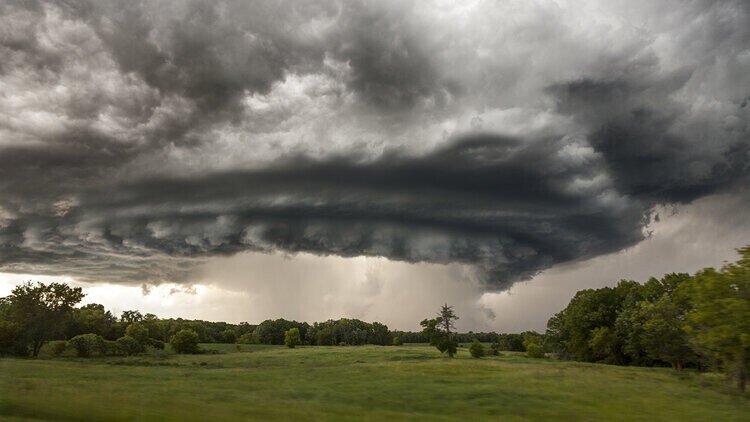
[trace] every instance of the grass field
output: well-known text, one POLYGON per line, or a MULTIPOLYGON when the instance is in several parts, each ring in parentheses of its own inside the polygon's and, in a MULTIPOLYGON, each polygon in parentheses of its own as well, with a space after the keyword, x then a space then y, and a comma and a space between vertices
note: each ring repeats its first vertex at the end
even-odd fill
POLYGON ((28 360, 0 358, 0 420, 230 421, 235 420, 507 420, 620 420, 729 421, 750 420, 750 398, 718 391, 722 379, 705 374, 689 373, 679 375, 663 368, 634 368, 530 359, 515 354, 473 360, 463 348, 456 359, 442 358, 434 348, 416 345, 397 347, 303 347, 292 349, 274 346, 203 345, 223 352, 219 354, 80 359, 70 358, 28 360))

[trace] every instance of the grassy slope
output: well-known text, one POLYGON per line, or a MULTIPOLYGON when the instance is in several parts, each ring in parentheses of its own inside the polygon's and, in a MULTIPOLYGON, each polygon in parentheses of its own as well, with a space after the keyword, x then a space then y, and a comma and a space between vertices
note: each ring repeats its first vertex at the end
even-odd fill
POLYGON ((233 420, 254 418, 263 420, 384 419, 406 420, 419 419, 443 420, 468 419, 537 420, 750 420, 750 399, 699 387, 697 374, 678 376, 668 369, 634 368, 528 359, 518 356, 471 359, 463 349, 454 360, 443 358, 432 348, 416 346, 390 347, 322 347, 289 349, 269 346, 243 346, 239 353, 233 345, 225 345, 221 355, 121 358, 34 360, 0 359, 0 419, 19 420, 34 419, 93 420, 233 420))

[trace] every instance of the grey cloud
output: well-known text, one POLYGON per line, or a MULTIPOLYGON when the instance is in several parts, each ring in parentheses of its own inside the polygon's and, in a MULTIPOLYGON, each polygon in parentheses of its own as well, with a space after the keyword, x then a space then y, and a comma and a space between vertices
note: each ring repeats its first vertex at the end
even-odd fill
POLYGON ((428 25, 414 20, 414 2, 393 2, 389 1, 373 8, 371 3, 346 3, 339 23, 340 29, 335 35, 341 40, 335 51, 336 57, 350 64, 352 72, 348 85, 362 96, 366 102, 384 110, 400 112, 415 106, 421 101, 435 101, 438 107, 446 102, 449 96, 459 90, 457 82, 448 79, 438 72, 435 52, 447 39, 430 40, 425 34, 430 30, 428 25))
POLYGON ((644 46, 645 58, 631 61, 623 72, 589 76, 551 86, 547 90, 557 101, 557 111, 576 119, 588 133, 591 146, 602 154, 619 190, 624 193, 654 202, 689 202, 705 195, 725 189, 746 178, 750 167, 750 111, 742 105, 750 92, 750 61, 740 58, 747 56, 750 43, 750 8, 746 2, 696 2, 679 9, 671 23, 682 29, 671 40, 680 59, 674 63, 662 63, 654 56, 651 45, 644 46))
POLYGON ((204 258, 247 250, 300 252, 345 256, 382 256, 405 262, 468 263, 478 267, 488 288, 499 290, 557 264, 620 250, 641 241, 651 208, 659 203, 686 202, 745 183, 749 166, 750 28, 746 4, 694 2, 680 7, 648 6, 665 17, 631 38, 623 28, 606 39, 626 38, 610 49, 568 10, 530 6, 508 34, 497 30, 506 11, 487 3, 467 14, 411 2, 105 2, 4 2, 0 43, 0 81, 13 95, 0 97, 0 271, 70 275, 86 281, 105 280, 135 283, 188 280, 204 258), (319 92, 299 82, 307 75, 331 85, 319 92), (279 95, 303 99, 292 105, 279 95), (572 57, 548 49, 567 48, 572 57), (338 101, 315 101, 333 95, 338 101), (300 114, 316 122, 295 120, 300 114))
MULTIPOLYGON (((196 178, 152 180, 81 194, 79 206, 69 212, 60 226, 43 226, 41 243, 60 249, 68 242, 72 254, 96 246, 120 255, 157 253, 176 258, 233 253, 242 250, 281 250, 345 256, 371 255, 412 262, 475 263, 486 271, 485 280, 490 288, 501 288, 559 262, 589 257, 620 249, 640 240, 644 210, 638 204, 621 198, 603 181, 596 181, 601 161, 591 156, 582 163, 564 153, 578 144, 558 139, 524 140, 477 134, 427 156, 411 157, 390 156, 362 165, 342 157, 321 162, 299 157, 265 170, 207 175, 196 178), (80 232, 76 229, 87 223, 93 228, 80 232), (95 242, 80 236, 96 235, 95 242)), ((14 261, 24 261, 21 227, 3 229, 17 250, 14 261)), ((23 227, 25 240, 31 225, 23 227)), ((82 264, 93 258, 83 256, 82 264)))
POLYGON ((641 84, 626 80, 603 81, 584 79, 551 88, 552 93, 558 97, 560 112, 575 116, 591 131, 590 140, 592 147, 602 154, 621 192, 659 202, 681 201, 687 202, 727 186, 747 175, 750 162, 750 129, 748 125, 748 112, 742 108, 739 102, 731 103, 719 121, 686 122, 684 117, 691 112, 688 108, 669 99, 669 95, 673 94, 687 83, 689 75, 680 75, 679 78, 671 78, 651 84, 641 84))

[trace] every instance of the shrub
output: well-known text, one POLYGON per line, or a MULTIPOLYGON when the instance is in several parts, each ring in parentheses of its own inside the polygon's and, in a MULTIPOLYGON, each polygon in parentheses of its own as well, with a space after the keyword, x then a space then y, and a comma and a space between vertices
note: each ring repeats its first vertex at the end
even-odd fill
POLYGON ((176 353, 183 354, 195 354, 199 352, 198 343, 199 339, 198 335, 195 331, 187 329, 183 329, 174 334, 169 341, 170 344, 176 353))
POLYGON ((469 348, 470 353, 473 358, 479 358, 483 357, 485 353, 483 345, 476 339, 474 339, 471 344, 469 348))
POLYGON ((104 354, 105 351, 104 340, 101 336, 91 333, 76 336, 68 341, 68 345, 74 349, 78 357, 89 357, 95 353, 104 354))
POLYGON ((117 348, 121 354, 128 356, 143 352, 144 350, 143 345, 131 336, 126 335, 119 338, 115 341, 117 348))
POLYGON ((149 338, 151 339, 148 339, 146 344, 159 350, 164 350, 165 346, 165 344, 162 340, 155 339, 149 338))
POLYGON ((252 344, 256 343, 255 339, 252 333, 246 333, 242 335, 237 339, 237 343, 242 344, 252 344))
POLYGON ((541 345, 534 343, 532 343, 527 345, 527 356, 533 358, 544 358, 545 354, 541 345))
POLYGON ((295 327, 290 329, 285 332, 285 345, 289 348, 293 348, 297 345, 301 344, 301 340, 300 333, 299 329, 295 327))
POLYGON ((500 346, 499 342, 493 342, 490 347, 490 355, 496 356, 500 356, 500 346))
POLYGON ((50 354, 53 356, 57 357, 63 354, 67 348, 67 342, 65 341, 52 341, 54 342, 50 342, 50 354))
POLYGON ((121 355, 122 353, 118 346, 116 341, 112 341, 106 340, 104 342, 103 354, 106 355, 110 356, 121 355))
POLYGON ((403 344, 399 337, 394 337, 392 341, 392 345, 395 346, 401 346, 403 344))

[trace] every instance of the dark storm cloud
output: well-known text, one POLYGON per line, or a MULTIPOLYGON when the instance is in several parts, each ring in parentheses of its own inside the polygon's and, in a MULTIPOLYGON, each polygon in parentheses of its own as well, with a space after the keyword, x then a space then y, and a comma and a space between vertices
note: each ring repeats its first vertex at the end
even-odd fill
MULTIPOLYGON (((123 273, 116 265, 102 268, 98 261, 102 254, 145 255, 150 251, 176 258, 231 253, 246 249, 299 251, 346 256, 376 255, 404 261, 457 262, 477 264, 487 271, 486 280, 495 289, 531 275, 554 263, 614 251, 640 240, 643 209, 611 196, 603 189, 571 189, 578 181, 595 179, 600 163, 594 159, 584 165, 570 161, 561 151, 572 145, 555 138, 532 141, 480 135, 458 141, 453 145, 422 157, 385 156, 374 162, 360 165, 343 157, 319 162, 303 158, 291 159, 265 170, 226 173, 187 179, 153 180, 84 193, 75 211, 57 220, 34 219, 21 228, 20 221, 0 231, 10 249, 5 250, 10 262, 68 260, 80 277, 89 277, 81 268, 123 273), (39 255, 24 253, 29 231, 42 245, 54 245, 57 252, 67 243, 71 254, 46 251, 39 255)), ((133 277, 130 270, 119 275, 133 277)))
POLYGON ((633 60, 620 72, 594 77, 585 77, 549 87, 548 92, 556 98, 559 112, 573 117, 588 130, 591 146, 602 154, 618 188, 623 193, 655 202, 688 202, 727 187, 747 177, 750 166, 750 110, 743 106, 750 91, 748 53, 750 46, 750 7, 746 1, 696 2, 684 8, 681 34, 674 37, 675 48, 685 55, 684 61, 672 64, 670 69, 652 58, 633 60))
POLYGON ((665 18, 643 34, 612 30, 590 35, 588 20, 558 8, 529 5, 516 11, 485 3, 470 11, 416 2, 136 2, 64 1, 0 3, 0 128, 0 271, 70 275, 82 280, 108 280, 134 283, 187 280, 200 259, 247 250, 379 256, 410 262, 465 263, 479 267, 489 288, 500 289, 558 263, 583 259, 622 249, 641 241, 651 207, 659 203, 686 202, 745 181, 750 163, 748 140, 750 69, 748 10, 740 3, 691 3, 683 7, 649 6, 665 18), (550 31, 549 19, 569 22, 550 31), (495 23, 509 14, 519 18, 495 23))
POLYGON ((422 101, 434 101, 441 103, 446 102, 446 97, 458 90, 458 84, 438 74, 435 69, 435 53, 442 44, 448 41, 446 36, 436 40, 427 40, 423 34, 429 31, 430 27, 413 22, 413 4, 409 2, 402 3, 386 2, 384 7, 369 10, 358 3, 345 3, 346 10, 340 23, 340 32, 336 34, 342 41, 335 51, 336 57, 348 62, 353 71, 348 85, 360 94, 364 100, 382 110, 399 111, 410 108, 422 101))
POLYGON ((727 186, 747 175, 750 164, 750 133, 747 127, 748 112, 743 110, 739 97, 727 110, 721 123, 712 127, 709 122, 685 124, 680 119, 691 112, 667 98, 687 83, 689 75, 680 75, 645 86, 626 80, 602 81, 583 79, 550 88, 559 100, 559 111, 576 117, 591 130, 590 140, 592 147, 603 155, 620 191, 626 194, 657 202, 688 202, 727 186), (658 101, 654 105, 654 90, 658 101))

